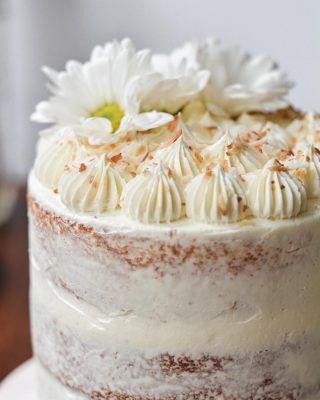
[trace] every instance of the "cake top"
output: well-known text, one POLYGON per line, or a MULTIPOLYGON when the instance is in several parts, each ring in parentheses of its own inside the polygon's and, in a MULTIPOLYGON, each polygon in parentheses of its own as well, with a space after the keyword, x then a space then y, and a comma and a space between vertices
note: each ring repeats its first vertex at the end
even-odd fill
POLYGON ((48 86, 52 94, 49 100, 39 103, 32 117, 34 121, 53 124, 41 133, 34 168, 35 175, 42 184, 53 191, 67 208, 78 213, 89 213, 98 216, 113 212, 122 212, 129 218, 145 223, 167 223, 185 218, 206 224, 231 224, 248 218, 277 219, 294 218, 308 209, 308 199, 320 197, 320 152, 317 147, 320 142, 320 118, 313 113, 301 114, 288 105, 286 96, 292 84, 287 77, 269 57, 263 56, 252 57, 238 46, 227 46, 214 39, 187 43, 170 54, 153 54, 148 50, 136 50, 130 39, 115 41, 94 48, 89 61, 83 64, 72 60, 67 63, 65 72, 58 72, 46 67, 42 68, 50 81, 48 86))

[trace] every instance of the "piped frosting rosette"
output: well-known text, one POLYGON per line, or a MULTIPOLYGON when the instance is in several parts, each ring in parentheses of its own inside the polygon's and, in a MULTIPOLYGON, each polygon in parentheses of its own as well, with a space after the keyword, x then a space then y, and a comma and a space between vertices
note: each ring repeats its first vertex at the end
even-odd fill
POLYGON ((306 210, 307 204, 307 196, 305 186, 296 178, 290 175, 287 168, 276 159, 272 159, 260 170, 247 177, 249 181, 248 190, 248 197, 253 215, 258 218, 282 219, 293 218, 297 216, 302 212, 306 210))
POLYGON ((184 214, 184 204, 185 202, 183 189, 170 170, 165 167, 161 161, 160 163, 152 168, 147 169, 142 173, 138 175, 128 182, 124 189, 121 200, 122 209, 129 218, 145 223, 159 223, 164 222, 168 223, 180 219, 184 214))
POLYGON ((221 166, 217 165, 213 170, 209 169, 204 173, 197 175, 189 184, 186 189, 186 212, 188 217, 195 221, 206 223, 222 224, 238 222, 249 215, 249 208, 244 187, 241 179, 233 169, 231 172, 225 172, 221 166))
POLYGON ((68 208, 74 211, 84 213, 92 213, 99 214, 110 211, 114 211, 120 204, 120 198, 125 182, 117 170, 113 166, 111 162, 106 159, 105 155, 102 155, 98 158, 85 160, 82 162, 78 162, 68 168, 62 177, 59 182, 58 190, 60 194, 61 200, 68 208))

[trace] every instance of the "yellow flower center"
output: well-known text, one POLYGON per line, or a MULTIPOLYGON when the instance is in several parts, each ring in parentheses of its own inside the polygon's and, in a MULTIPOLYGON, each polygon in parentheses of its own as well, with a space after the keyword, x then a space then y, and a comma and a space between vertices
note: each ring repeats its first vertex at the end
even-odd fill
POLYGON ((125 113, 124 112, 120 106, 116 103, 109 103, 102 106, 95 111, 91 114, 92 117, 96 117, 105 118, 111 121, 113 132, 115 132, 119 127, 122 119, 125 113))

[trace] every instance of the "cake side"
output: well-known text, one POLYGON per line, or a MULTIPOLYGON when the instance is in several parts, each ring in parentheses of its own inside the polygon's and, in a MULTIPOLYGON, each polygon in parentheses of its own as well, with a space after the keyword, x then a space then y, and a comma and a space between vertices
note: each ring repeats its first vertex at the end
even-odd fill
POLYGON ((313 213, 270 229, 270 224, 259 223, 251 227, 254 232, 226 229, 199 237, 198 229, 179 226, 154 228, 154 235, 148 226, 142 225, 131 234, 131 221, 114 224, 112 217, 97 221, 94 216, 72 217, 56 196, 44 188, 39 197, 34 189, 40 187, 31 179, 29 189, 31 254, 34 273, 32 293, 33 303, 34 348, 40 363, 65 385, 85 395, 109 398, 111 392, 117 397, 130 396, 137 398, 174 398, 185 392, 185 399, 220 395, 226 398, 251 398, 298 398, 318 392, 318 371, 320 361, 313 351, 318 345, 320 315, 309 309, 311 304, 318 304, 320 276, 317 261, 320 257, 317 242, 320 220, 320 215, 316 207, 313 213), (140 248, 146 253, 142 258, 150 261, 134 267, 123 256, 123 251, 114 251, 115 242, 123 248, 140 248), (235 260, 247 257, 245 268, 229 268, 231 251, 235 260), (196 258, 205 252, 210 247, 215 258, 208 257, 199 264, 196 258), (251 257, 246 249, 252 249, 259 245, 263 251, 251 257), (150 257, 162 248, 167 256, 154 258, 150 257), (195 249, 192 256, 188 250, 191 245, 195 249))

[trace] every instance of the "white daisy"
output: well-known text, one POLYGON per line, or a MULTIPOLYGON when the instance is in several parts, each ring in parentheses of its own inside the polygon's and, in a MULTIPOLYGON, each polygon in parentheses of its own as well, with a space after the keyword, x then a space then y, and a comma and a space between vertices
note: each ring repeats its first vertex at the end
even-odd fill
MULTIPOLYGON (((92 142, 96 144, 109 142, 111 132, 117 136, 132 130, 138 130, 145 131, 169 123, 173 118, 171 114, 176 111, 172 104, 177 104, 183 97, 183 103, 196 92, 186 85, 184 90, 179 82, 183 82, 189 77, 177 75, 177 79, 169 79, 159 72, 154 71, 151 61, 151 54, 149 50, 136 51, 135 47, 128 38, 120 42, 107 43, 104 47, 98 46, 93 50, 90 61, 83 64, 73 61, 68 62, 65 71, 59 73, 47 67, 43 69, 51 81, 49 88, 53 95, 46 101, 39 103, 32 117, 33 121, 63 125, 73 125, 79 127, 79 133, 90 136, 86 129, 94 131, 92 142), (106 119, 103 123, 100 118, 106 119), (84 121, 89 118, 89 122, 84 121)), ((198 85, 200 91, 205 85, 198 85)))
POLYGON ((228 114, 233 116, 248 111, 272 111, 287 106, 287 102, 283 99, 293 85, 287 78, 287 75, 281 71, 272 59, 264 55, 252 57, 239 46, 224 46, 217 39, 209 38, 203 42, 193 44, 195 51, 197 60, 201 68, 209 70, 211 75, 209 82, 203 93, 204 99, 209 109, 216 114, 228 114))
POLYGON ((147 101, 150 108, 155 108, 159 105, 161 109, 174 113, 177 113, 193 97, 204 89, 209 79, 209 71, 205 70, 200 70, 195 56, 196 54, 194 46, 190 43, 187 43, 183 46, 176 49, 168 55, 166 54, 154 54, 152 57, 152 63, 154 70, 162 74, 163 77, 166 78, 165 82, 160 82, 156 89, 157 93, 156 97, 149 96, 147 101))

